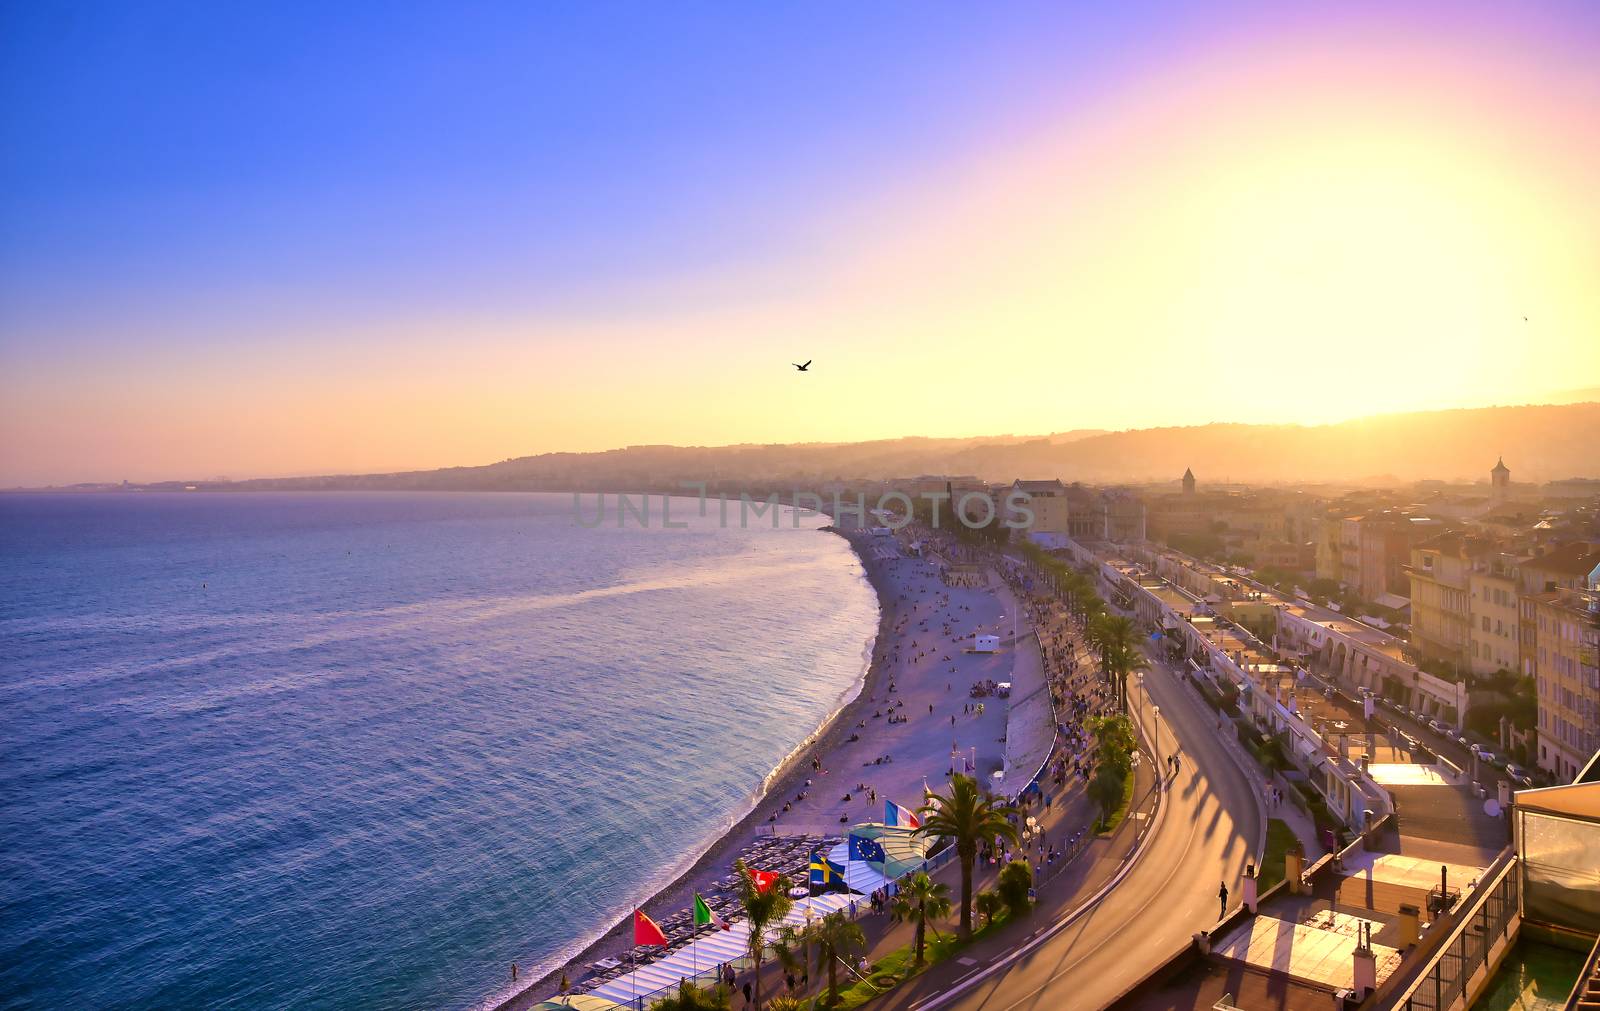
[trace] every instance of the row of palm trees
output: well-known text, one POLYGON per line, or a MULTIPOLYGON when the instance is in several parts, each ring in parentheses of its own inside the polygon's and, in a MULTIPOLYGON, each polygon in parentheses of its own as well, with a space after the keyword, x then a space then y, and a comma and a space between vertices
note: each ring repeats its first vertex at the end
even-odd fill
POLYGON ((1032 544, 1023 547, 1034 570, 1067 603, 1069 611, 1083 624, 1085 642, 1099 657, 1103 673, 1117 686, 1120 704, 1126 712, 1128 702, 1127 679, 1130 674, 1147 668, 1148 664, 1140 647, 1141 635, 1133 619, 1109 612, 1106 604, 1095 591, 1093 579, 1058 558, 1032 544))

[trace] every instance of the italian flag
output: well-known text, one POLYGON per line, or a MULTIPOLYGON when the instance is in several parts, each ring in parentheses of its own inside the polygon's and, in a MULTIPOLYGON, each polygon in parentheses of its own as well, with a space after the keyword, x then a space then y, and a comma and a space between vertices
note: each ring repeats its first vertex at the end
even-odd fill
POLYGON ((699 893, 695 893, 693 912, 693 924, 697 926, 712 924, 725 931, 730 929, 729 925, 714 913, 699 893))

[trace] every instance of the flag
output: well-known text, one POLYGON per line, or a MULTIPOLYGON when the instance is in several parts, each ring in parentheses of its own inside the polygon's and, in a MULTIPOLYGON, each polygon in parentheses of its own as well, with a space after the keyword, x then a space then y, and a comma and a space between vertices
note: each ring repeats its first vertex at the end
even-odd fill
POLYGON ((889 826, 902 827, 915 829, 920 827, 920 821, 915 813, 911 810, 886 799, 884 823, 889 826))
POLYGON ((751 869, 750 873, 757 892, 765 892, 776 882, 779 876, 778 872, 757 870, 751 869))
POLYGON ((664 933, 655 922, 640 910, 636 908, 634 916, 634 942, 636 946, 643 945, 666 946, 668 942, 664 933))
POLYGON ((870 862, 883 862, 887 859, 886 854, 881 844, 870 838, 864 836, 852 835, 849 838, 849 859, 870 862))
POLYGON ((824 892, 830 888, 838 875, 819 850, 812 850, 809 867, 810 873, 809 883, 813 893, 824 892))
POLYGON ((694 897, 693 916, 693 922, 695 926, 711 924, 725 931, 730 929, 729 925, 712 911, 700 894, 696 892, 694 897))

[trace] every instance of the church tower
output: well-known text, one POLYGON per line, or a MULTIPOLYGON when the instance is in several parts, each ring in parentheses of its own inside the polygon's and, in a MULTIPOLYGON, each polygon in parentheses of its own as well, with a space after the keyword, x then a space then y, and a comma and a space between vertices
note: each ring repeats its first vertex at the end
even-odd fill
POLYGON ((1491 471, 1491 501, 1498 503, 1504 501, 1508 495, 1510 479, 1510 470, 1505 466, 1502 456, 1491 471))
POLYGON ((1184 495, 1191 495, 1195 493, 1196 487, 1196 480, 1191 469, 1187 468, 1182 478, 1182 487, 1184 495))

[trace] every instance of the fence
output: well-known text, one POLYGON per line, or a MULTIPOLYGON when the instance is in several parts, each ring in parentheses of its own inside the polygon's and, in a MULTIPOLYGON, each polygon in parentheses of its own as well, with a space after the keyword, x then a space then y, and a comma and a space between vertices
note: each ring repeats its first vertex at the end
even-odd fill
MULTIPOLYGON (((653 1002, 676 995, 682 980, 698 986, 708 986, 716 984, 719 971, 724 965, 731 966, 737 974, 753 967, 754 962, 747 953, 734 958, 718 962, 697 973, 683 974, 679 980, 611 1005, 618 1011, 647 1011, 653 1002)), ((918 870, 935 871, 956 859, 955 845, 947 845, 926 859, 918 870)), ((864 898, 858 898, 840 910, 852 919, 857 919, 871 911, 871 904, 864 898)), ((895 882, 890 882, 891 895, 895 882)))
POLYGON ((1447 939, 1395 1007, 1404 1011, 1445 1011, 1464 997, 1468 982, 1479 969, 1485 966, 1496 945, 1509 937, 1515 928, 1519 905, 1520 876, 1515 857, 1509 857, 1500 866, 1488 883, 1478 888, 1478 896, 1462 915, 1447 939))

